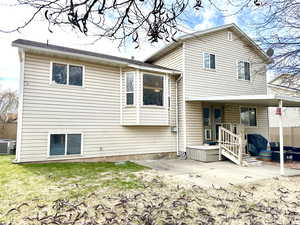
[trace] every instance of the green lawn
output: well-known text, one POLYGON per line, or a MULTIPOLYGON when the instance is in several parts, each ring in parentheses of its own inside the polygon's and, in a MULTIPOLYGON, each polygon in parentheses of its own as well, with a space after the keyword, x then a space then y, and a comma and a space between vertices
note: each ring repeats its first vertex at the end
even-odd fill
POLYGON ((8 210, 25 202, 29 204, 33 201, 38 201, 39 204, 63 198, 74 199, 81 197, 102 188, 125 189, 133 189, 143 188, 143 184, 136 176, 134 172, 140 171, 146 169, 145 167, 129 162, 123 164, 107 163, 62 163, 40 164, 12 164, 13 156, 0 156, 0 225, 2 219, 5 218, 8 210))

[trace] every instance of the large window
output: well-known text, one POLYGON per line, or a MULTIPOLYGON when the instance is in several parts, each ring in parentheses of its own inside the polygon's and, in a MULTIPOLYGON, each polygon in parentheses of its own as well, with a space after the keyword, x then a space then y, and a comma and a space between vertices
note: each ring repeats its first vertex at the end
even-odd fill
POLYGON ((245 80, 250 80, 250 63, 248 62, 243 61, 239 61, 238 64, 238 79, 245 80))
POLYGON ((134 73, 132 72, 128 73, 126 73, 126 105, 134 105, 134 73))
POLYGON ((69 155, 81 154, 82 139, 82 135, 80 134, 50 134, 50 149, 49 154, 50 156, 69 155))
POLYGON ((246 126, 257 126, 256 112, 256 108, 246 107, 241 107, 240 109, 240 113, 241 123, 246 126))
POLYGON ((65 64, 56 63, 52 63, 52 82, 59 84, 71 85, 78 86, 82 86, 83 84, 83 67, 81 66, 65 64))
POLYGON ((216 69, 216 63, 215 56, 214 54, 204 53, 203 54, 203 58, 204 68, 209 69, 216 69))
POLYGON ((143 105, 150 105, 163 106, 164 104, 163 97, 164 99, 164 77, 162 76, 146 74, 144 74, 143 77, 143 105))

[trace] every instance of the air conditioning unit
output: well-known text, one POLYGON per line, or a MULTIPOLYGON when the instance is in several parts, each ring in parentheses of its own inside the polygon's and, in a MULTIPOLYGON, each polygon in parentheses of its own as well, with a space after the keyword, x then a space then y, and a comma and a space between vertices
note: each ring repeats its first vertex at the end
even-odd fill
POLYGON ((0 140, 0 154, 9 154, 13 153, 13 152, 16 148, 16 141, 14 140, 6 139, 2 139, 4 140, 0 140))

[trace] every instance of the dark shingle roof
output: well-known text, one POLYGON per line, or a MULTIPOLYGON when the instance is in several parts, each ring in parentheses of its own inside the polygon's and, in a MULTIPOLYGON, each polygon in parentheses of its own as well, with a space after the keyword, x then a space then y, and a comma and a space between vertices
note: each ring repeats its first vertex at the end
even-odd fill
POLYGON ((63 53, 74 54, 93 57, 110 61, 114 61, 116 62, 130 64, 134 65, 148 68, 173 71, 173 72, 177 73, 181 72, 169 68, 151 64, 136 60, 126 58, 118 57, 110 55, 99 53, 88 51, 70 48, 56 45, 49 44, 33 41, 21 39, 18 39, 14 41, 13 40, 12 45, 17 47, 24 46, 32 47, 47 50, 58 51, 63 53))

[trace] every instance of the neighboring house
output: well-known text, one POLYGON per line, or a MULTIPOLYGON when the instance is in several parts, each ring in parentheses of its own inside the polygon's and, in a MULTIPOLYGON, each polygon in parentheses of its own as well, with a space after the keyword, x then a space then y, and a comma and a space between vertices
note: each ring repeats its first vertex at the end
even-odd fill
MULTIPOLYGON (((144 62, 63 47, 24 40, 15 40, 12 45, 18 47, 21 61, 21 101, 19 111, 17 150, 16 162, 25 162, 76 159, 80 160, 93 158, 101 160, 104 156, 112 160, 130 156, 134 157, 170 154, 185 152, 188 147, 220 141, 220 153, 242 166, 244 146, 241 134, 248 133, 258 133, 268 138, 268 106, 277 104, 280 99, 275 96, 267 96, 266 65, 270 61, 266 54, 244 33, 234 23, 184 36, 151 56, 144 62)), ((287 104, 293 101, 289 98, 287 104)))
MULTIPOLYGON (((275 94, 296 97, 300 97, 300 76, 296 75, 282 74, 274 79, 268 83, 268 93, 271 94, 275 94)), ((284 108, 284 114, 283 119, 285 128, 286 127, 300 127, 300 108, 296 107, 294 108, 284 108)), ((279 119, 277 115, 276 114, 276 108, 270 108, 269 111, 269 119, 270 127, 279 127, 279 119)))

